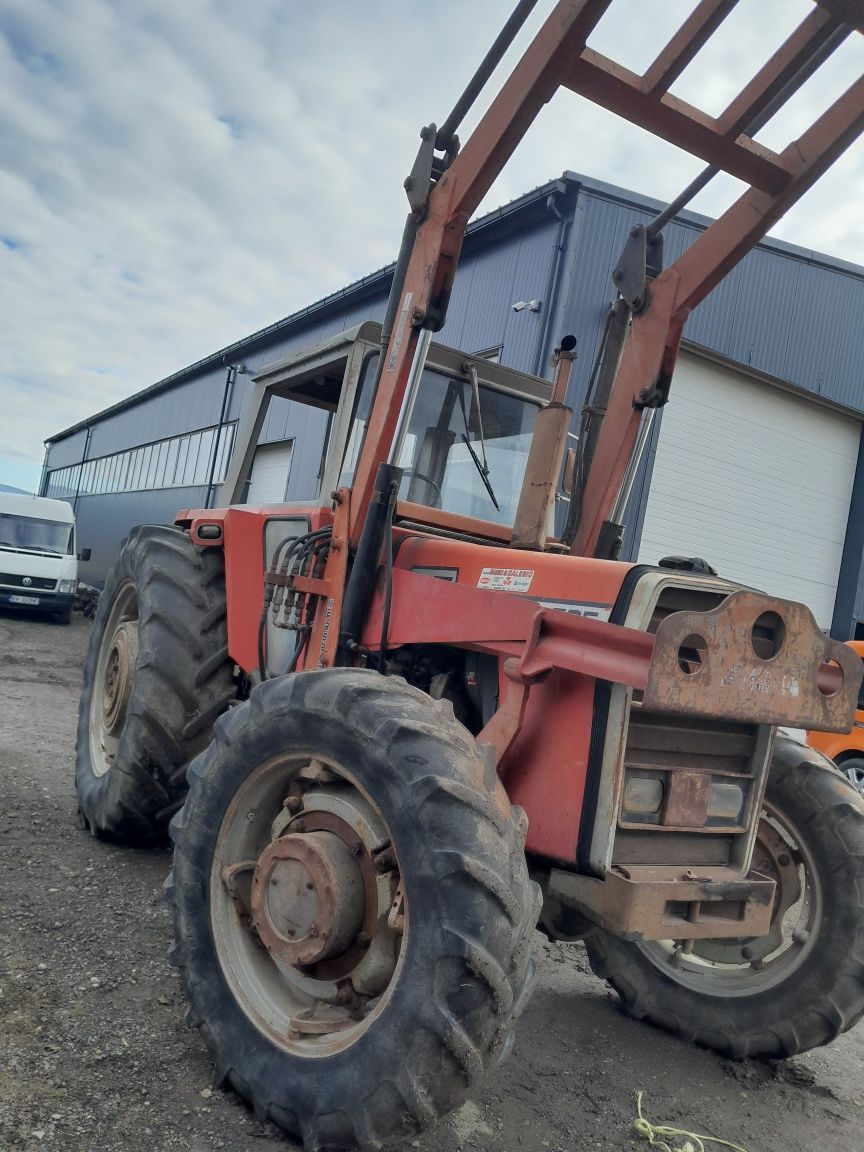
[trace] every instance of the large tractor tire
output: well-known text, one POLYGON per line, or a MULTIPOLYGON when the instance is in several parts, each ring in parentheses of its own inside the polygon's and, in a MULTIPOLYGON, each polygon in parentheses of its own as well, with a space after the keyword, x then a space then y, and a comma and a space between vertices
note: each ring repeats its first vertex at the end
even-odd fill
POLYGON ((284 676, 254 688, 250 700, 217 721, 212 745, 190 767, 189 797, 172 823, 175 862, 165 890, 173 909, 175 941, 169 958, 180 968, 193 1023, 198 1025, 214 1059, 218 1077, 308 1150, 370 1149, 420 1132, 458 1106, 511 1047, 513 1025, 533 985, 532 937, 541 899, 524 861, 525 813, 510 806, 491 761, 453 716, 452 707, 372 670, 330 669, 284 676))
POLYGON ((94 834, 137 845, 164 841, 171 817, 181 805, 186 791, 186 767, 211 740, 213 723, 236 694, 234 667, 227 653, 226 598, 223 555, 219 548, 200 549, 178 528, 148 525, 132 530, 109 574, 98 604, 87 653, 79 712, 76 755, 76 793, 82 820, 94 834))
POLYGON ((778 886, 771 934, 762 938, 695 941, 691 951, 686 941, 625 942, 593 928, 585 940, 593 971, 616 989, 629 1012, 733 1058, 786 1058, 830 1042, 864 1017, 864 799, 826 758, 786 737, 777 737, 752 867, 774 878, 778 886))

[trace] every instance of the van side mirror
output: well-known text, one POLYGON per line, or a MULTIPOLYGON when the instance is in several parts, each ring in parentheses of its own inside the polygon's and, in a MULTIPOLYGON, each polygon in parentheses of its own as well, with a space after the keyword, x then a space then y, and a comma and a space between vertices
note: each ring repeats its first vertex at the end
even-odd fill
POLYGON ((83 549, 78 553, 77 558, 79 561, 86 562, 90 560, 92 552, 91 548, 88 547, 83 549))

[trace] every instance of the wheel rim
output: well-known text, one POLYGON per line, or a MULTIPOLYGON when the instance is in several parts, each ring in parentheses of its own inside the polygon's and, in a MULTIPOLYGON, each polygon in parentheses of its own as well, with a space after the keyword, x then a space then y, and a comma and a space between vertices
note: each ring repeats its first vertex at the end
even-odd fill
POLYGON ((93 682, 89 721, 91 764, 94 774, 99 778, 108 772, 115 758, 126 722, 128 706, 132 693, 139 649, 137 593, 133 584, 129 582, 121 587, 114 599, 102 637, 93 682))
POLYGON ((408 918, 398 865, 389 831, 377 807, 344 766, 307 754, 278 756, 255 769, 239 788, 220 826, 211 870, 210 913, 217 956, 235 999, 255 1026, 288 1053, 311 1057, 326 1056, 355 1044, 384 1008, 398 980, 405 951, 408 918))
POLYGON ((841 770, 857 790, 864 794, 864 768, 858 764, 849 764, 842 766, 841 770))
POLYGON ((645 941, 637 944, 641 951, 674 982, 705 995, 720 997, 748 996, 775 986, 784 981, 802 964, 812 948, 821 926, 823 914, 823 894, 811 851, 806 840, 787 816, 766 803, 763 808, 752 865, 753 869, 776 880, 777 890, 770 934, 764 937, 687 941, 645 941))

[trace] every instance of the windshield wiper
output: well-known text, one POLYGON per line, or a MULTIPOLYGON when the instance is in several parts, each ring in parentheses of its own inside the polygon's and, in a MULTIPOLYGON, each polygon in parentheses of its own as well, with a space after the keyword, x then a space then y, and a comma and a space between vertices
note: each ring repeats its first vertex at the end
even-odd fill
POLYGON ((13 544, 13 540, 0 540, 0 547, 6 546, 8 548, 17 548, 18 552, 41 552, 46 553, 51 556, 64 556, 69 554, 65 552, 60 552, 54 548, 48 548, 40 544, 13 544))
MULTIPOLYGON (((465 366, 471 381, 477 415, 478 435, 482 456, 482 460, 478 457, 468 436, 463 432, 461 438, 468 450, 492 502, 497 511, 501 510, 490 481, 480 407, 479 382, 476 368, 473 364, 465 366)), ((459 395, 466 432, 470 432, 470 427, 462 393, 460 388, 459 395)))
POLYGON ((461 438, 468 450, 484 485, 495 508, 500 512, 500 506, 497 501, 495 494, 488 476, 488 466, 484 466, 475 451, 467 435, 463 433, 461 438))

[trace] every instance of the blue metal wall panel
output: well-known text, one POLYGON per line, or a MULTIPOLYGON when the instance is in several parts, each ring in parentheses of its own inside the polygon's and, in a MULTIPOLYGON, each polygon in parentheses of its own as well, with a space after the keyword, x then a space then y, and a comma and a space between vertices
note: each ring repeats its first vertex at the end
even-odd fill
MULTIPOLYGON (((736 284, 736 296, 732 304, 732 329, 727 355, 733 360, 755 367, 769 375, 781 378, 785 372, 787 355, 789 299, 795 295, 802 266, 800 261, 780 260, 772 253, 763 249, 752 251, 740 266, 742 273, 736 284)), ((712 295, 697 312, 708 311, 716 306, 712 295)))
MULTIPOLYGON (((864 384, 859 367, 864 359, 864 272, 827 263, 824 259, 769 241, 749 253, 692 314, 685 328, 685 338, 742 364, 864 414, 864 384)), ((654 211, 635 208, 628 194, 600 193, 589 186, 581 190, 575 214, 577 241, 577 269, 570 286, 569 323, 579 338, 580 356, 573 374, 571 402, 580 402, 594 356, 605 310, 612 293, 611 273, 632 223, 650 219, 654 211)), ((675 221, 665 229, 665 263, 671 263, 704 230, 694 221, 675 221)))
MULTIPOLYGON (((88 454, 91 459, 181 433, 214 425, 218 422, 227 368, 218 367, 188 381, 178 384, 164 392, 149 396, 133 407, 113 414, 103 420, 94 422, 88 454)), ((55 467, 53 453, 49 458, 49 467, 55 467)))
POLYGON ((841 384, 837 377, 838 351, 834 321, 835 316, 842 315, 845 305, 846 279, 824 268, 804 266, 789 311, 787 354, 783 377, 810 389, 818 394, 834 399, 841 384))
POLYGON ((91 561, 79 564, 79 577, 87 583, 100 588, 123 540, 133 526, 145 523, 172 524, 178 511, 188 507, 200 507, 206 499, 206 487, 189 487, 80 497, 77 502, 76 515, 78 547, 92 549, 91 561))
POLYGON ((81 429, 80 431, 61 440, 49 444, 47 458, 49 468, 63 468, 80 462, 83 458, 87 437, 86 429, 81 429))
POLYGON ((493 245, 467 253, 455 282, 445 326, 436 337, 443 343, 472 353, 501 346, 501 362, 522 371, 534 372, 550 301, 545 299, 554 260, 554 246, 558 225, 556 218, 550 213, 541 224, 507 233, 493 245), (514 302, 540 300, 540 312, 512 310, 514 302))

